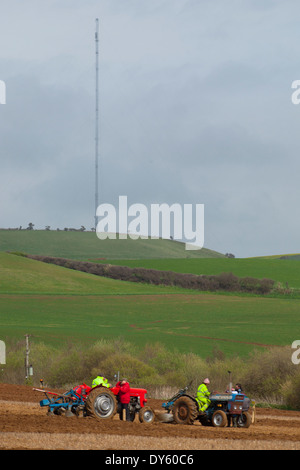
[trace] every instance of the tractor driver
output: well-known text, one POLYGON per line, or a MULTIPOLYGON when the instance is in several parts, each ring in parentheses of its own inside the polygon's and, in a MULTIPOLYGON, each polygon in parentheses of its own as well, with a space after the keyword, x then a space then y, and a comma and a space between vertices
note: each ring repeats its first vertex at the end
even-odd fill
POLYGON ((207 387, 210 383, 210 380, 207 378, 205 378, 202 383, 198 388, 196 396, 196 401, 198 402, 199 410, 203 413, 208 407, 211 402, 209 398, 210 394, 210 393, 207 387))
POLYGON ((111 386, 108 382, 108 380, 101 374, 100 374, 93 380, 92 384, 92 388, 96 387, 97 386, 101 385, 108 388, 111 386))

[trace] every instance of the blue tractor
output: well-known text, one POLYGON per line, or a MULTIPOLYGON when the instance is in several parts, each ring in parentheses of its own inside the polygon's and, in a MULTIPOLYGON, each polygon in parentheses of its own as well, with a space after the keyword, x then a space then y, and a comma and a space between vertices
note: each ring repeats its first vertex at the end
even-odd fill
POLYGON ((243 394, 226 393, 220 394, 214 394, 210 396, 210 405, 204 412, 200 411, 196 398, 187 392, 189 386, 180 390, 169 400, 161 405, 169 415, 171 419, 166 419, 166 421, 174 420, 178 424, 184 424, 191 425, 198 419, 202 425, 207 426, 221 427, 230 426, 247 428, 251 425, 252 417, 249 411, 251 403, 251 400, 243 394))

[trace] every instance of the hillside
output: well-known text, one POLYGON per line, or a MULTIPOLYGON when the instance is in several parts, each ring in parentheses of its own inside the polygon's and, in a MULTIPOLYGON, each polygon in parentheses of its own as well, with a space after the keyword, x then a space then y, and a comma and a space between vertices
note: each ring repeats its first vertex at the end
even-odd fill
POLYGON ((20 256, 0 252, 0 294, 26 294, 74 295, 131 294, 156 294, 177 292, 177 289, 173 288, 145 285, 138 283, 127 282, 110 279, 57 266, 51 264, 47 264, 20 256))
POLYGON ((100 240, 94 232, 47 231, 37 230, 2 230, 0 232, 0 251, 18 251, 30 254, 54 256, 80 260, 97 259, 135 259, 168 258, 214 258, 225 257, 222 254, 206 248, 200 250, 186 251, 184 243, 168 240, 159 239, 133 240, 129 239, 125 240, 100 240))
POLYGON ((82 260, 106 258, 108 262, 141 265, 157 269, 206 274, 230 271, 240 276, 269 277, 282 282, 290 282, 292 286, 299 286, 298 263, 292 260, 228 259, 208 250, 216 259, 188 259, 183 257, 200 254, 196 252, 185 252, 184 245, 175 242, 162 240, 108 240, 103 243, 92 232, 0 231, 0 296, 1 338, 15 338, 18 342, 26 334, 31 334, 34 341, 57 344, 68 342, 89 344, 100 339, 115 339, 121 337, 140 348, 148 344, 161 343, 171 351, 175 348, 184 353, 192 352, 205 358, 216 349, 229 356, 247 355, 256 348, 267 348, 273 345, 286 346, 299 336, 299 299, 293 299, 201 293, 178 288, 115 280, 44 263, 4 252, 5 250, 16 251, 82 260), (143 244, 149 241, 148 252, 143 244))
POLYGON ((227 355, 245 355, 257 348, 289 344, 299 336, 298 320, 299 312, 299 300, 289 300, 259 296, 245 296, 201 293, 173 287, 153 286, 145 284, 121 281, 96 276, 6 253, 0 253, 0 293, 1 337, 19 340, 29 333, 38 341, 56 344, 63 344, 67 341, 89 344, 100 339, 115 339, 120 337, 139 347, 159 342, 171 350, 175 348, 182 352, 191 352, 206 357, 216 348, 221 350, 227 355))

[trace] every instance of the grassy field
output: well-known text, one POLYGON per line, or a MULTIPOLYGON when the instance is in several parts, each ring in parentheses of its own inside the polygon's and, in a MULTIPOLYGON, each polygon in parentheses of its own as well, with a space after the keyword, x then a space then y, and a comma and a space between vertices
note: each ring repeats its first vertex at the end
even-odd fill
POLYGON ((54 256, 80 260, 97 259, 133 259, 166 258, 183 258, 224 257, 224 255, 208 249, 204 248, 200 250, 190 251, 185 250, 185 244, 169 240, 158 239, 134 240, 129 239, 125 240, 100 240, 94 232, 45 231, 37 230, 0 230, 0 251, 17 251, 30 254, 54 256))
POLYGON ((60 344, 67 341, 89 344, 101 338, 111 339, 121 337, 141 347, 148 343, 160 342, 171 349, 176 349, 181 352, 192 352, 205 357, 210 355, 214 349, 218 349, 229 355, 246 355, 254 349, 274 345, 289 345, 300 336, 299 319, 300 301, 296 299, 267 298, 256 296, 245 296, 198 293, 172 288, 151 286, 107 279, 43 263, 18 256, 0 253, 0 338, 15 337, 22 341, 24 334, 32 334, 32 341, 43 341, 47 343, 60 344))
POLYGON ((24 334, 29 333, 35 338, 47 343, 60 344, 66 341, 90 344, 101 338, 111 339, 121 337, 139 346, 151 343, 159 342, 171 349, 177 349, 181 352, 192 352, 206 358, 216 348, 230 355, 245 355, 254 349, 266 346, 290 344, 299 337, 299 302, 274 299, 252 298, 204 294, 200 295, 166 295, 112 295, 86 296, 24 295, 0 295, 1 310, 5 315, 1 314, 1 337, 12 336, 22 338, 24 334))

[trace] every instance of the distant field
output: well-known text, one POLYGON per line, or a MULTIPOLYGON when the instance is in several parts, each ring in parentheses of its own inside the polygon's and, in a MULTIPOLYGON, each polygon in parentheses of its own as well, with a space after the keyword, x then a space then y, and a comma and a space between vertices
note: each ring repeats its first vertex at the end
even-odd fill
POLYGON ((147 343, 159 342, 171 349, 175 348, 182 352, 193 352, 204 357, 209 356, 215 347, 230 355, 246 355, 255 348, 263 348, 269 345, 287 345, 300 337, 299 319, 300 301, 296 299, 265 298, 256 296, 247 296, 193 293, 179 289, 151 286, 102 278, 56 266, 50 265, 18 256, 1 253, 0 258, 0 338, 13 337, 17 340, 23 340, 24 334, 32 334, 32 341, 43 341, 47 343, 60 344, 67 341, 90 344, 100 338, 112 339, 120 336, 138 346, 143 346, 147 343))
POLYGON ((237 276, 242 277, 268 278, 280 282, 285 287, 287 282, 289 287, 300 288, 300 262, 296 259, 260 258, 237 259, 225 258, 208 259, 204 258, 202 259, 174 259, 116 260, 96 261, 107 263, 132 267, 142 267, 152 269, 196 274, 215 275, 225 272, 231 272, 237 276))
POLYGON ((300 338, 299 317, 299 300, 285 300, 203 294, 121 295, 89 295, 85 296, 65 295, 10 295, 0 294, 1 338, 16 337, 21 341, 25 334, 31 334, 36 339, 47 343, 60 344, 67 341, 90 344, 101 338, 111 339, 121 337, 139 346, 159 342, 171 349, 176 349, 182 352, 192 352, 203 357, 209 356, 215 347, 229 355, 245 355, 254 349, 274 345, 287 345, 300 338))
POLYGON ((285 254, 277 255, 263 256, 252 258, 254 257, 248 258, 251 259, 288 259, 299 260, 300 258, 300 253, 296 253, 292 254, 285 254))
POLYGON ((94 232, 47 231, 37 230, 0 230, 0 251, 18 251, 30 254, 54 256, 80 260, 97 259, 132 259, 165 258, 185 258, 224 257, 224 255, 208 249, 204 248, 200 250, 190 251, 185 250, 185 244, 174 241, 160 239, 132 240, 128 238, 127 240, 100 240, 94 232))

